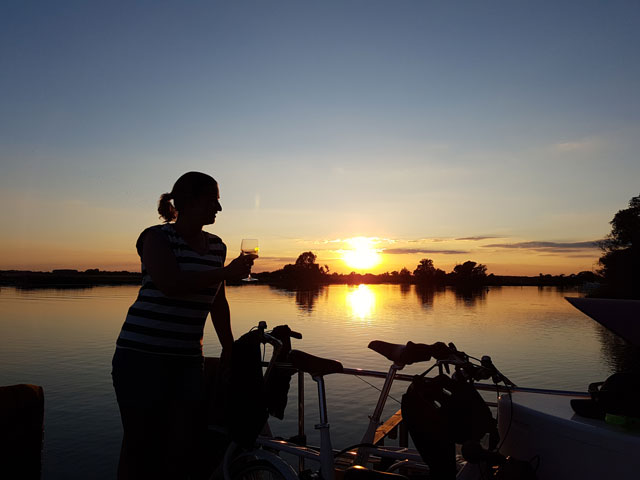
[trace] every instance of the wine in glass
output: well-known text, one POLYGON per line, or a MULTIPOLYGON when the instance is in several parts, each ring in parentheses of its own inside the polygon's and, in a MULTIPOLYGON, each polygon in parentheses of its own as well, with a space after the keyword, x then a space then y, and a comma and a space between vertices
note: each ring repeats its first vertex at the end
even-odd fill
MULTIPOLYGON (((259 250, 258 239, 242 239, 241 246, 241 250, 243 254, 248 255, 253 255, 257 258, 259 250)), ((241 280, 249 282, 253 281, 257 281, 257 279, 251 277, 251 273, 249 273, 248 277, 241 280)))

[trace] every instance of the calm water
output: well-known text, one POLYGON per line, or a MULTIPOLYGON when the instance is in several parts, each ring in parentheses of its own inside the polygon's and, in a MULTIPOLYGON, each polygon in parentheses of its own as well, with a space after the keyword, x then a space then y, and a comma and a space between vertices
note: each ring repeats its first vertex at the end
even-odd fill
MULTIPOLYGON (((559 291, 553 288, 517 287, 492 288, 477 295, 461 296, 450 290, 431 292, 396 285, 352 286, 333 285, 314 292, 291 292, 260 285, 228 288, 234 333, 237 337, 263 319, 271 326, 285 323, 305 336, 293 346, 317 355, 338 359, 346 366, 387 371, 388 361, 366 348, 369 340, 380 339, 396 343, 450 341, 473 356, 490 354, 498 367, 519 386, 585 390, 589 382, 601 380, 620 367, 619 343, 600 326, 570 306, 562 297, 580 295, 574 291, 559 291)), ((122 430, 110 378, 110 363, 116 339, 127 309, 137 295, 137 287, 126 286, 68 290, 34 290, 0 289, 0 385, 31 383, 45 387, 45 428, 44 479, 87 478, 114 478, 122 430)), ((378 392, 356 377, 334 375, 327 378, 329 412, 335 447, 359 442, 378 392)), ((313 384, 307 383, 307 428, 313 436, 312 424, 317 423, 313 384)), ((294 434, 295 411, 289 407, 288 418, 271 424, 278 434, 294 434)), ((205 336, 205 355, 216 356, 220 351, 211 323, 207 324, 205 336)), ((398 381, 391 395, 399 399, 406 385, 398 381)), ((390 399, 388 414, 400 407, 390 399)), ((419 372, 421 368, 414 366, 405 373, 419 372)))

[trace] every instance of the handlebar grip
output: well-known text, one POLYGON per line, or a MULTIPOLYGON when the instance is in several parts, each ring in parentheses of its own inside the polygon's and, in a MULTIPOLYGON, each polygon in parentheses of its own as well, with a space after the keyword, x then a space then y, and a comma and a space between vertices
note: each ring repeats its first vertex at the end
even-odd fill
POLYGON ((290 337, 298 339, 302 339, 302 334, 298 332, 294 331, 291 331, 290 333, 290 337))

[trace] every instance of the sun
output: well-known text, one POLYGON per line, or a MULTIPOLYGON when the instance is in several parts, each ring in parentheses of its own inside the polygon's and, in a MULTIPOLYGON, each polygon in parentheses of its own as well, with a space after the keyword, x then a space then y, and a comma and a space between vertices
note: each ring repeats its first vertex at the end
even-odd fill
POLYGON ((377 265, 381 262, 381 257, 374 245, 375 243, 374 239, 365 237, 355 237, 346 240, 346 242, 351 248, 342 252, 343 260, 349 267, 360 270, 371 268, 377 265))

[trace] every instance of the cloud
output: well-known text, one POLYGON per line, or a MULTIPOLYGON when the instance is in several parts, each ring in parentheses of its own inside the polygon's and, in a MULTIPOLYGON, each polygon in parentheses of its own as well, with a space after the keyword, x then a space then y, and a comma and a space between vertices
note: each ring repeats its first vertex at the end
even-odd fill
POLYGON ((457 238, 454 240, 459 241, 476 241, 489 239, 506 238, 503 236, 493 236, 487 235, 489 236, 474 236, 457 238))
POLYGON ((558 143, 553 146, 557 151, 564 152, 582 152, 594 150, 599 144, 599 140, 595 138, 586 138, 575 141, 573 141, 558 143))
POLYGON ((451 239, 449 238, 421 238, 419 239, 407 240, 407 243, 424 243, 443 242, 448 241, 451 239))
MULTIPOLYGON (((391 244, 397 243, 397 240, 387 238, 375 237, 351 237, 342 239, 341 238, 333 239, 328 239, 312 241, 311 243, 314 245, 344 244, 350 244, 353 238, 364 238, 371 242, 372 245, 391 244)), ((298 240, 298 243, 309 243, 309 241, 298 240)))
POLYGON ((268 256, 264 256, 260 255, 260 261, 266 260, 270 261, 285 262, 293 263, 298 258, 296 257, 286 257, 268 256))
POLYGON ((444 254, 448 255, 461 254, 466 254, 470 253, 469 251, 457 250, 437 250, 431 249, 409 248, 393 248, 389 249, 384 249, 382 253, 389 254, 444 254))
POLYGON ((574 253, 579 250, 596 249, 598 248, 598 241, 570 242, 528 241, 530 242, 521 242, 508 244, 504 243, 500 244, 494 244, 484 245, 481 247, 488 248, 520 249, 531 250, 539 252, 560 253, 574 253))

